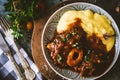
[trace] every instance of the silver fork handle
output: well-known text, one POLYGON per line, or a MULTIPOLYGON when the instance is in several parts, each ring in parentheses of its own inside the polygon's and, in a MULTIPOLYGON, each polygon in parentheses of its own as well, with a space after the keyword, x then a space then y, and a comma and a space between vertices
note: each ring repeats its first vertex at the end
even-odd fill
POLYGON ((35 77, 35 73, 30 67, 28 63, 23 56, 19 50, 15 43, 13 43, 13 45, 16 51, 16 53, 18 56, 22 66, 25 71, 25 75, 27 79, 28 80, 33 80, 35 77))
POLYGON ((10 52, 9 52, 5 54, 7 55, 7 56, 10 61, 11 61, 12 65, 17 77, 18 77, 18 80, 26 80, 26 79, 22 73, 20 69, 13 58, 10 52))

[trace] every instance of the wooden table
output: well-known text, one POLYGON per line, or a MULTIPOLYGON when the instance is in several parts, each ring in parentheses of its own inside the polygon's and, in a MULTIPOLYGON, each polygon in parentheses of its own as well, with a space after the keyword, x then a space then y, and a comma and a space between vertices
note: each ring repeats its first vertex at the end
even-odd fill
MULTIPOLYGON (((32 47, 32 55, 36 65, 37 65, 40 71, 44 77, 48 79, 56 80, 60 79, 58 80, 64 79, 59 76, 50 68, 45 60, 45 59, 42 52, 41 45, 41 37, 42 31, 44 27, 44 25, 51 14, 56 10, 64 5, 74 2, 76 2, 75 0, 71 0, 69 1, 64 2, 60 4, 59 4, 51 9, 51 10, 48 11, 49 14, 48 14, 44 17, 41 19, 35 20, 34 23, 34 28, 33 32, 31 45, 32 47)), ((111 14, 112 16, 116 21, 119 27, 120 30, 120 14, 115 12, 115 9, 117 4, 119 0, 97 0, 97 2, 92 2, 92 0, 85 0, 83 1, 87 2, 85 1, 90 2, 99 6, 103 8, 111 14)), ((105 75, 99 79, 97 80, 119 80, 120 78, 120 57, 119 57, 116 63, 112 69, 105 75)), ((80 1, 82 0, 78 0, 76 1, 80 1)))

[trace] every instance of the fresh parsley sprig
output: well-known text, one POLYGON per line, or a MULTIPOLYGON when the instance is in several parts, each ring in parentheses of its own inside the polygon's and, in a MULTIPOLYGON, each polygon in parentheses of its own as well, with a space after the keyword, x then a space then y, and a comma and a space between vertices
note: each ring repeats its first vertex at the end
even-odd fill
POLYGON ((33 8, 34 10, 34 1, 30 0, 17 0, 19 1, 16 6, 14 3, 14 0, 9 0, 7 4, 5 4, 5 8, 7 12, 8 11, 9 12, 7 16, 8 20, 9 19, 11 26, 12 31, 13 29, 13 33, 11 33, 15 36, 14 37, 18 39, 19 38, 23 36, 22 31, 23 28, 24 30, 26 25, 23 24, 25 23, 29 20, 27 19, 33 19, 34 17, 33 18, 34 13, 33 8))

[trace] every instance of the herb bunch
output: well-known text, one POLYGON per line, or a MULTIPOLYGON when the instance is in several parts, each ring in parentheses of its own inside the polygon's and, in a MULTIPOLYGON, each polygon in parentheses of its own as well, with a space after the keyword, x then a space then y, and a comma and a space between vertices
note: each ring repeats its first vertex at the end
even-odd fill
POLYGON ((5 8, 7 12, 8 10, 7 18, 9 19, 11 28, 13 31, 13 33, 11 33, 15 36, 14 37, 18 39, 19 38, 23 36, 22 31, 22 30, 26 29, 26 25, 27 21, 32 20, 33 20, 34 16, 33 18, 34 14, 34 10, 33 12, 34 6, 34 1, 32 0, 19 0, 13 1, 15 0, 9 0, 8 3, 5 4, 5 8))

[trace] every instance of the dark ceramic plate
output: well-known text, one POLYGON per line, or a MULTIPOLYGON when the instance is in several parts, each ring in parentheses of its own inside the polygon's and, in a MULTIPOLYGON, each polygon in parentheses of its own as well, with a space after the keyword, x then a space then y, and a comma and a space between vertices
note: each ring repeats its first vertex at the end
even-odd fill
POLYGON ((82 2, 78 2, 76 3, 72 3, 64 6, 59 9, 53 13, 46 23, 43 31, 42 36, 41 44, 43 53, 46 60, 49 65, 57 74, 66 79, 82 80, 83 79, 79 74, 70 70, 64 69, 62 69, 54 65, 52 60, 49 54, 47 49, 46 48, 46 44, 53 38, 55 30, 56 30, 56 27, 61 17, 64 13, 65 12, 69 10, 85 10, 89 9, 93 11, 94 12, 104 15, 111 21, 111 25, 112 25, 114 29, 116 34, 115 41, 115 54, 114 59, 108 69, 102 74, 98 76, 94 77, 92 77, 84 78, 84 80, 93 80, 98 78, 102 76, 108 72, 113 66, 118 58, 120 49, 120 34, 118 28, 118 27, 113 19, 106 11, 99 7, 95 5, 88 3, 82 2))

